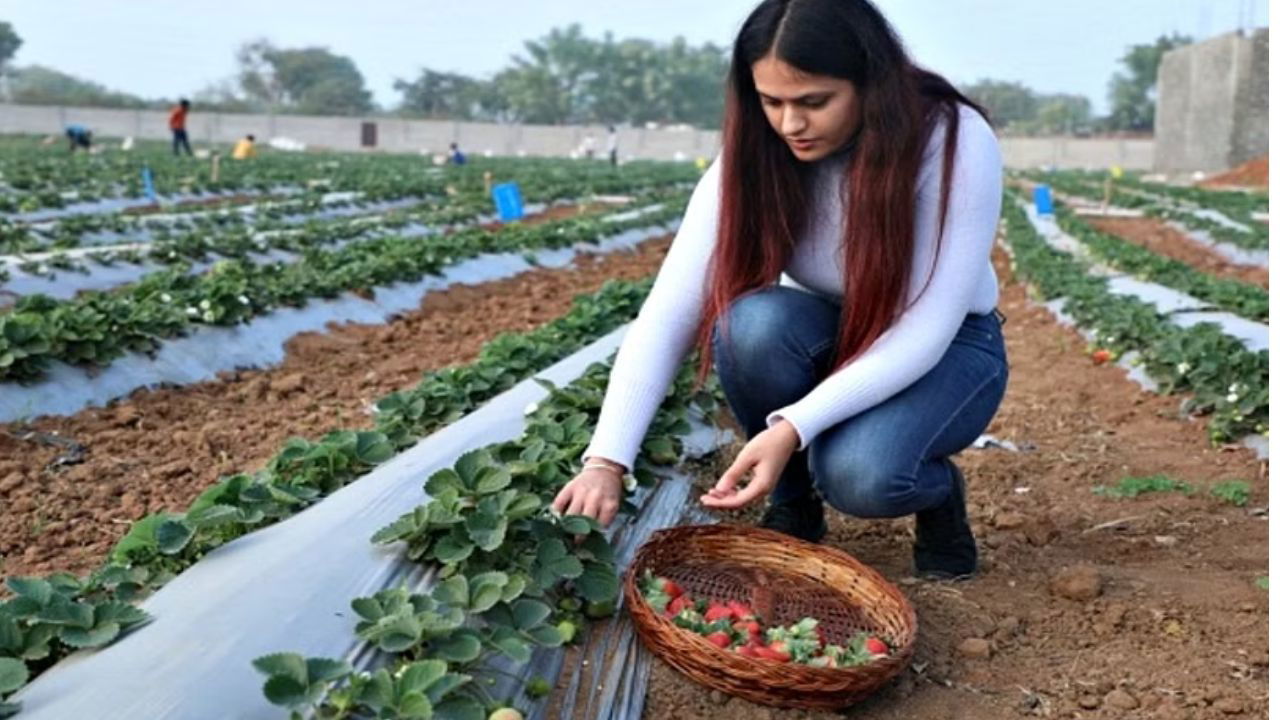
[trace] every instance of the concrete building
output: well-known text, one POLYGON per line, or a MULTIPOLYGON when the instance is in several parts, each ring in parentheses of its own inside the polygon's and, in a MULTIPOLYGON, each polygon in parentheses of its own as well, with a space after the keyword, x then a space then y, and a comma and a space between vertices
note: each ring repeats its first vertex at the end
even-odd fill
POLYGON ((1174 174, 1201 171, 1208 173, 1223 171, 1268 152, 1268 28, 1261 28, 1248 35, 1234 32, 1170 51, 1163 56, 1158 72, 1155 129, 1155 171, 1174 174))

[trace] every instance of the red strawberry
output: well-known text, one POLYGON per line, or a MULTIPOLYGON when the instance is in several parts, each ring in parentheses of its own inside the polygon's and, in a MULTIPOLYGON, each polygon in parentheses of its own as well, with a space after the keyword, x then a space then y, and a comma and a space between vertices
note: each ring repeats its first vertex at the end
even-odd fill
POLYGON ((669 602, 666 608, 665 613, 668 618, 672 618, 679 614, 684 609, 694 607, 694 602, 689 598, 685 596, 681 596, 673 599, 669 602))
POLYGON ((769 645, 757 647, 755 653, 757 657, 777 662, 788 662, 792 659, 786 644, 784 641, 777 641, 769 645))
POLYGON ((1100 365, 1109 362, 1112 358, 1110 351, 1106 349, 1099 349, 1092 354, 1092 359, 1095 365, 1100 365))
POLYGON ((754 617, 754 613, 750 607, 744 603, 736 601, 729 601, 728 606, 734 615, 734 619, 741 620, 754 617))
POLYGON ((761 632, 761 628, 758 622, 751 620, 743 620, 733 624, 733 629, 738 630, 754 637, 758 637, 761 632))
POLYGON ((872 655, 887 655, 889 652, 889 648, 883 641, 876 637, 872 636, 867 638, 865 645, 867 652, 872 655))
POLYGON ((729 635, 722 631, 717 631, 706 636, 711 643, 721 648, 727 648, 731 643, 731 639, 729 635))
POLYGON ((708 609, 704 616, 707 623, 713 623, 722 619, 733 619, 733 612, 729 607, 718 603, 713 603, 708 609))
POLYGON ((662 589, 669 597, 674 598, 683 595, 683 590, 674 581, 663 578, 662 581, 662 589))
POLYGON ((748 644, 739 646, 734 649, 735 653, 745 657, 755 657, 756 646, 748 644))

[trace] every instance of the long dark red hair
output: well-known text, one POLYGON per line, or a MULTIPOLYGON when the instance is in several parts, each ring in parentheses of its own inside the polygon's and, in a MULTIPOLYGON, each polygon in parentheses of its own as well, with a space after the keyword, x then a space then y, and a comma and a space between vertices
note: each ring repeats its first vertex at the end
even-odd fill
POLYGON ((729 74, 722 138, 719 226, 698 337, 704 377, 712 363, 711 341, 715 323, 741 295, 775 284, 786 266, 811 214, 809 173, 773 129, 762 110, 751 66, 771 53, 802 72, 851 80, 860 113, 847 174, 844 243, 846 283, 834 364, 828 370, 839 368, 860 355, 892 324, 909 303, 905 295, 911 271, 915 207, 915 188, 930 132, 938 120, 947 121, 942 184, 942 209, 938 232, 944 228, 953 170, 960 102, 987 113, 940 76, 913 65, 895 31, 872 4, 863 0, 765 0, 748 17, 735 40, 729 74))

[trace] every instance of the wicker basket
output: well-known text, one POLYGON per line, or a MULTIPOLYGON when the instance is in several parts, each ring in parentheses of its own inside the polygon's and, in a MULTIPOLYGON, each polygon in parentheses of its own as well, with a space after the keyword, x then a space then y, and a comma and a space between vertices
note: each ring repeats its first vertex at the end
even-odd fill
POLYGON ((625 600, 639 636, 650 651, 695 682, 756 703, 778 707, 828 710, 844 708, 866 697, 905 668, 913 651, 917 627, 915 612, 900 591, 877 573, 839 550, 800 541, 780 533, 756 528, 708 525, 680 527, 657 532, 639 550, 625 577, 625 600), (693 632, 680 628, 654 611, 645 601, 639 583, 646 570, 675 581, 693 597, 721 602, 735 600, 750 603, 766 626, 794 623, 807 616, 818 619, 829 642, 844 644, 857 631, 872 631, 894 649, 888 657, 850 668, 817 668, 796 663, 777 663, 745 657, 719 648, 693 632))

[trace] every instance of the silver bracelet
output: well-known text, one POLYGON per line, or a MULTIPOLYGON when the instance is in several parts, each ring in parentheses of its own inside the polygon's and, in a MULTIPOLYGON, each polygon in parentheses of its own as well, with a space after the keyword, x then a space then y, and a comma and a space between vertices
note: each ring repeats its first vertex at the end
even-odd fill
POLYGON ((609 470, 621 476, 627 474, 625 468, 620 469, 619 467, 604 463, 594 462, 589 462, 582 465, 582 470, 598 469, 609 470))
POLYGON ((582 471, 594 469, 601 469, 610 471, 617 475, 622 482, 624 489, 629 492, 635 490, 637 484, 634 476, 624 468, 620 469, 615 466, 598 462, 587 462, 582 467, 582 471))

